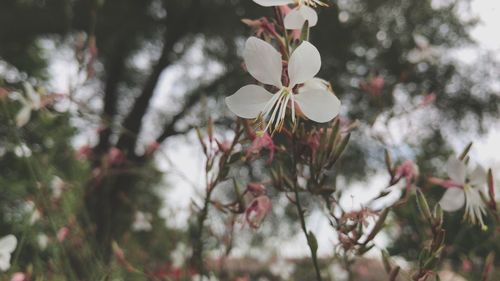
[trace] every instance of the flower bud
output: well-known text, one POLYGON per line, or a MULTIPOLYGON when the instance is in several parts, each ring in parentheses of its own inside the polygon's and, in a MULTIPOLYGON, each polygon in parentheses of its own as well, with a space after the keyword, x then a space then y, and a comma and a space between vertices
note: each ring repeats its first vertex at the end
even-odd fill
POLYGON ((265 217, 270 211, 272 206, 272 202, 268 197, 264 195, 265 196, 260 196, 256 198, 252 201, 248 207, 245 212, 245 218, 247 223, 254 229, 258 228, 265 217))

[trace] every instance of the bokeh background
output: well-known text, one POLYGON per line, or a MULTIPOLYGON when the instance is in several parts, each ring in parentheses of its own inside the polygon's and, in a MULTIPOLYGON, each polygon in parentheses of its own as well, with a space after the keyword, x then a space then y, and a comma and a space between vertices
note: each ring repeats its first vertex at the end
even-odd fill
MULTIPOLYGON (((21 239, 13 260, 13 271, 31 271, 47 280, 146 280, 161 271, 174 281, 174 271, 185 266, 194 239, 192 226, 204 194, 204 161, 194 128, 205 128, 209 118, 215 121, 219 138, 228 139, 236 118, 224 107, 223 98, 252 80, 242 69, 242 45, 252 31, 241 19, 255 19, 265 16, 273 17, 273 11, 246 0, 1 0, 0 5, 0 88, 21 91, 26 81, 47 93, 55 94, 55 102, 32 114, 30 122, 21 128, 16 128, 12 120, 22 105, 4 96, 0 115, 0 236, 12 233, 21 239), (106 171, 102 160, 111 158, 125 163, 120 170, 106 171), (112 259, 118 247, 126 253, 128 265, 112 259), (143 215, 146 226, 137 227, 138 213, 143 215), (67 238, 57 240, 61 231, 69 233, 67 238), (127 271, 127 266, 139 268, 141 273, 127 271), (54 196, 54 189, 62 189, 62 195, 54 196)), ((319 24, 312 29, 311 40, 323 56, 320 76, 331 82, 336 94, 342 102, 341 120, 359 124, 342 159, 331 172, 331 179, 343 194, 340 204, 345 208, 356 210, 387 185, 388 177, 384 169, 384 149, 388 150, 397 164, 409 159, 418 164, 422 176, 416 184, 430 194, 430 202, 436 203, 443 190, 424 181, 427 176, 445 176, 444 165, 448 156, 459 153, 470 141, 475 142, 470 155, 474 162, 493 169, 500 178, 499 73, 500 40, 495 32, 499 25, 500 5, 489 0, 340 0, 319 11, 319 24)), ((248 274, 254 281, 259 276, 274 280, 306 280, 310 269, 300 265, 308 251, 295 214, 282 193, 270 191, 273 199, 273 212, 257 231, 238 225, 228 230, 228 216, 214 209, 210 210, 204 244, 214 271, 221 280, 233 280, 239 274, 248 274), (217 264, 229 250, 228 260, 217 264)), ((385 280, 382 267, 378 265, 379 250, 386 247, 404 267, 415 261, 426 233, 420 233, 421 218, 413 201, 390 216, 390 226, 377 241, 377 247, 348 274, 335 264, 336 236, 315 200, 308 202, 308 223, 320 242, 319 256, 329 261, 332 280, 385 280)), ((462 224, 462 215, 447 214, 448 244, 443 269, 456 271, 468 280, 480 280, 485 258, 491 251, 500 252, 500 244, 492 229, 486 231, 462 224)), ((231 170, 232 176, 242 184, 265 181, 269 177, 264 159, 231 170)), ((217 191, 217 198, 224 200, 232 183, 224 183, 217 191)), ((388 201, 399 196, 400 190, 395 187, 388 201)))

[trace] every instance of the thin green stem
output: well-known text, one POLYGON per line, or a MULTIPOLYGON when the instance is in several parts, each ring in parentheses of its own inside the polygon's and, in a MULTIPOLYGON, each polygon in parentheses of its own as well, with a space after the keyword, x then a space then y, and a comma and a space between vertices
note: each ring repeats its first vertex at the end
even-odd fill
POLYGON ((315 269, 317 281, 322 281, 322 279, 316 252, 317 250, 317 245, 313 245, 313 238, 309 234, 306 224, 305 220, 304 211, 301 206, 299 192, 299 188, 297 184, 297 168, 296 157, 295 140, 295 136, 292 136, 292 161, 294 177, 293 182, 295 198, 295 203, 299 216, 302 231, 306 237, 307 242, 311 253, 311 258, 315 269))

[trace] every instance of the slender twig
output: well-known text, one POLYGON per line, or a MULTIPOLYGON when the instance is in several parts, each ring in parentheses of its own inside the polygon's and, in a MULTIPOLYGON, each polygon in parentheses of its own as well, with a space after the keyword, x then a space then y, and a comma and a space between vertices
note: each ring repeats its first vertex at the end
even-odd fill
POLYGON ((297 182, 297 166, 295 154, 296 154, 295 147, 295 136, 292 136, 292 168, 294 175, 293 183, 295 196, 295 203, 299 216, 301 227, 303 232, 306 237, 307 242, 311 253, 311 258, 315 269, 317 281, 322 281, 320 270, 317 258, 317 245, 312 245, 312 239, 309 235, 305 221, 304 211, 301 206, 299 192, 299 188, 297 182))

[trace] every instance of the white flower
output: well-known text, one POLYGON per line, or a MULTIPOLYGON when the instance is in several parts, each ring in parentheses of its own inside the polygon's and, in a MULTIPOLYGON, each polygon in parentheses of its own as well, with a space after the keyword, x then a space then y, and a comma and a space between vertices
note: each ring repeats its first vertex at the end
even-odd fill
POLYGON ((17 245, 17 240, 15 236, 11 234, 1 238, 0 239, 0 271, 4 271, 3 272, 7 271, 10 267, 10 261, 12 252, 14 251, 17 245))
POLYGON ((135 216, 134 221, 132 225, 132 230, 135 231, 150 231, 152 228, 151 222, 152 218, 152 216, 150 213, 146 213, 138 211, 135 214, 135 216))
POLYGON ((439 55, 439 48, 432 46, 427 38, 419 34, 414 34, 413 36, 415 44, 416 44, 417 48, 412 49, 408 54, 408 60, 412 63, 418 63, 424 61, 431 63, 435 63, 439 55))
POLYGON ((252 0, 257 4, 268 7, 271 6, 278 6, 292 4, 298 5, 290 13, 285 16, 284 20, 284 24, 286 29, 301 29, 307 19, 308 23, 308 27, 316 26, 318 19, 317 13, 310 7, 322 6, 326 6, 326 4, 318 0, 252 0))
POLYGON ((447 172, 452 182, 447 190, 444 194, 439 203, 444 210, 450 212, 455 211, 461 208, 465 205, 465 209, 464 218, 466 218, 473 224, 479 223, 483 229, 487 227, 484 224, 483 217, 486 213, 486 207, 481 197, 481 190, 483 190, 486 183, 486 172, 481 166, 477 166, 467 178, 466 164, 454 157, 450 157, 447 163, 447 172))
POLYGON ((41 97, 33 88, 29 83, 24 83, 26 98, 20 93, 14 93, 15 98, 19 100, 23 105, 21 109, 16 116, 16 127, 22 127, 27 124, 30 119, 32 110, 37 110, 41 108, 41 97))
POLYGON ((64 181, 59 177, 58 176, 54 176, 51 181, 50 184, 50 188, 52 192, 52 198, 57 199, 59 199, 61 196, 64 189, 66 185, 64 181))
POLYGON ((46 234, 40 233, 42 234, 38 234, 37 237, 38 246, 39 246, 41 250, 45 250, 47 247, 49 240, 48 236, 46 234))
POLYGON ((281 129, 284 124, 287 106, 291 101, 291 114, 292 122, 295 123, 295 102, 307 118, 320 123, 331 121, 340 111, 340 102, 336 96, 328 90, 323 80, 313 78, 319 72, 321 65, 321 59, 318 50, 310 43, 305 41, 291 54, 288 65, 289 86, 284 86, 281 81, 282 73, 282 55, 268 43, 255 37, 250 37, 246 42, 243 56, 248 71, 255 79, 264 84, 275 86, 278 90, 273 95, 261 86, 253 85, 246 85, 233 94, 225 99, 227 105, 232 112, 242 118, 255 118, 262 116, 263 120, 268 122, 264 132, 269 129, 273 132, 281 129), (305 83, 305 87, 294 93, 295 86, 305 83))

